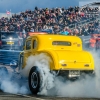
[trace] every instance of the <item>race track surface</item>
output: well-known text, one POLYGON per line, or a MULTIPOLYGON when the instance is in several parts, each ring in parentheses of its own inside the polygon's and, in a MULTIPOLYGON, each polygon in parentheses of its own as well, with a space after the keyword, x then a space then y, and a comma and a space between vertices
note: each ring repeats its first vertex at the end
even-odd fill
POLYGON ((1 91, 0 92, 0 100, 100 100, 100 98, 83 98, 85 97, 81 98, 76 98, 62 97, 58 97, 54 96, 56 97, 42 96, 29 95, 15 94, 5 93, 1 91))

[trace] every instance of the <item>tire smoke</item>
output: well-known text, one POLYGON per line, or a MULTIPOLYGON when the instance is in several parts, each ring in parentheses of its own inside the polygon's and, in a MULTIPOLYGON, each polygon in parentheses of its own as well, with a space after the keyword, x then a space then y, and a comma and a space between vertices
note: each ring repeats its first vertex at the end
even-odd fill
MULTIPOLYGON (((92 77, 87 75, 85 79, 82 79, 72 82, 68 80, 64 80, 64 78, 63 77, 59 77, 53 72, 51 73, 49 64, 52 60, 49 57, 42 53, 38 55, 33 56, 32 54, 27 60, 25 68, 20 71, 21 75, 27 77, 31 68, 35 66, 38 66, 42 74, 43 82, 41 86, 41 91, 37 94, 40 95, 47 95, 52 96, 75 97, 94 97, 99 98, 100 96, 100 77, 99 72, 100 74, 100 69, 99 64, 100 58, 99 58, 97 53, 93 52, 93 56, 95 60, 95 68, 96 66, 95 73, 96 73, 95 77, 92 77)), ((15 77, 13 81, 11 79, 11 75, 7 78, 1 81, 1 89, 6 92, 15 93, 29 94, 30 93, 29 89, 25 83, 25 81, 23 85, 19 85, 21 84, 20 81, 16 81, 15 77)))
POLYGON ((1 68, 0 66, 0 89, 4 92, 15 94, 20 94, 18 93, 22 94, 26 94, 30 93, 29 88, 28 90, 27 82, 23 79, 21 78, 20 74, 16 73, 14 73, 10 68, 10 71, 8 71, 7 72, 6 67, 2 66, 1 68))
POLYGON ((94 59, 95 59, 96 75, 97 76, 93 77, 86 75, 86 78, 84 79, 82 79, 72 82, 68 80, 64 80, 63 77, 58 77, 53 73, 50 72, 49 67, 50 67, 49 64, 50 58, 45 55, 46 54, 41 54, 37 56, 33 57, 35 56, 30 56, 28 60, 27 59, 27 64, 26 71, 27 73, 27 68, 32 67, 30 66, 35 65, 39 67, 45 74, 44 76, 43 74, 44 79, 43 82, 44 80, 43 90, 40 90, 42 91, 37 94, 46 95, 57 96, 72 97, 100 97, 100 89, 99 91, 100 84, 99 86, 100 80, 100 75, 99 77, 100 70, 99 66, 98 62, 99 64, 99 59, 97 54, 93 52, 94 59), (31 62, 33 63, 30 63, 31 62))

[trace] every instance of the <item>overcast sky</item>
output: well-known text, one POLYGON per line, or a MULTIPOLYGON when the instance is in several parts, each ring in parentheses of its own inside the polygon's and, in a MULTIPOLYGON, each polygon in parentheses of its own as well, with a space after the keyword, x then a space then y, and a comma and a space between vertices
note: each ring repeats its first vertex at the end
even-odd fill
POLYGON ((27 9, 31 9, 34 10, 34 7, 37 6, 40 8, 44 8, 49 7, 49 8, 56 7, 63 7, 76 6, 83 5, 89 2, 89 3, 95 1, 93 2, 98 1, 100 1, 100 0, 0 0, 0 13, 5 12, 7 11, 5 10, 10 10, 11 8, 11 12, 15 13, 19 12, 24 11, 27 9))

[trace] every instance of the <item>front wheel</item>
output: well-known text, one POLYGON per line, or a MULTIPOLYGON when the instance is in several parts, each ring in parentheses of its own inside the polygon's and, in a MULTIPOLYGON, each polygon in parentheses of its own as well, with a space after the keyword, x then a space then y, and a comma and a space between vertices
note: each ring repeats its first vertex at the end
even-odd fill
POLYGON ((40 72, 38 68, 39 67, 34 66, 36 67, 32 67, 30 71, 28 80, 29 84, 29 87, 31 91, 33 94, 37 94, 39 91, 41 86, 40 82, 41 84, 40 72))

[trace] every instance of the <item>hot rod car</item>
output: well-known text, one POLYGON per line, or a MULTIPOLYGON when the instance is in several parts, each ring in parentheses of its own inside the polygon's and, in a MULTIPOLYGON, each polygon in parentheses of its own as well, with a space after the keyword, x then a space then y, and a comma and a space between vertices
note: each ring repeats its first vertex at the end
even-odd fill
POLYGON ((39 33, 28 37, 25 42, 24 50, 20 53, 19 58, 18 66, 19 68, 19 72, 20 72, 22 76, 26 77, 28 80, 29 87, 31 91, 33 94, 37 94, 43 87, 43 80, 44 80, 48 79, 43 77, 46 76, 48 72, 53 74, 53 73, 57 75, 58 76, 62 76, 67 79, 75 79, 80 77, 85 74, 89 74, 90 75, 94 74, 95 69, 94 64, 94 60, 92 56, 89 52, 82 49, 82 41, 79 37, 75 36, 54 35, 52 35, 54 34, 39 34, 39 33), (44 70, 41 69, 44 68, 44 70))

